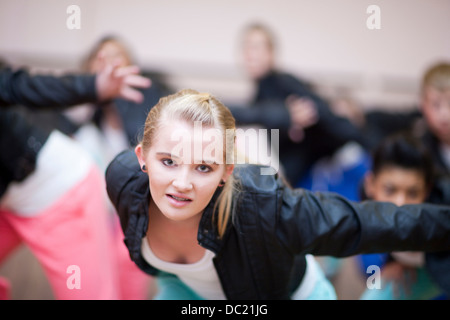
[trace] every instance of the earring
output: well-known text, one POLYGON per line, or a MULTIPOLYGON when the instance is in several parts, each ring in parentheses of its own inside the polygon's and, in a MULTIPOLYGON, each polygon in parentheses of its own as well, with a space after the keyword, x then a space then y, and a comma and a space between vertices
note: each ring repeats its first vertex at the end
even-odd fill
POLYGON ((223 187, 225 185, 226 181, 225 182, 222 178, 218 186, 221 187, 223 187))
POLYGON ((147 169, 145 163, 142 167, 142 171, 145 172, 147 172, 147 169))

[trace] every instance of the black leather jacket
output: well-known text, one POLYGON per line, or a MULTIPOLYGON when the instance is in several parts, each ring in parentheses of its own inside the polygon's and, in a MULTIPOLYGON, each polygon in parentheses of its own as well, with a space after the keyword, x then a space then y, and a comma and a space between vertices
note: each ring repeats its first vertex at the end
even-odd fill
MULTIPOLYGON (((424 204, 399 207, 389 203, 365 202, 359 203, 351 202, 336 194, 326 193, 314 193, 300 189, 292 190, 278 176, 260 175, 260 167, 255 165, 243 165, 235 168, 234 175, 241 182, 240 191, 236 193, 233 208, 233 218, 223 238, 219 238, 216 227, 212 223, 214 201, 218 191, 204 211, 198 230, 198 241, 200 245, 216 253, 214 263, 227 299, 289 299, 291 292, 300 284, 305 268, 304 255, 308 253, 316 255, 329 255, 341 257, 362 253, 414 250, 432 251, 450 249, 450 207, 424 204)), ((150 198, 148 176, 140 170, 139 163, 132 151, 124 151, 113 160, 106 171, 106 178, 108 194, 118 213, 125 236, 125 242, 132 260, 143 270, 152 275, 158 275, 159 271, 147 263, 141 255, 141 241, 146 234, 148 222, 148 204, 150 198)))
POLYGON ((95 81, 95 75, 67 75, 58 77, 43 75, 32 76, 25 69, 15 70, 3 67, 0 71, 0 198, 6 190, 11 181, 23 181, 35 168, 37 155, 48 137, 49 132, 34 125, 22 114, 17 112, 17 107, 10 107, 14 105, 22 105, 31 109, 64 107, 85 102, 97 101, 95 81))

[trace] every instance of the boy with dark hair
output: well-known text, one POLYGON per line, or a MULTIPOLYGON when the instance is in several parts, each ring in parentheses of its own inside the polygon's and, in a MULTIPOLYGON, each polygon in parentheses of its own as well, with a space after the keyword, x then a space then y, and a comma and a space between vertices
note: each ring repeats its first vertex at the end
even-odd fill
MULTIPOLYGON (((434 175, 432 159, 428 151, 421 141, 406 133, 402 133, 390 137, 383 141, 374 151, 372 170, 365 177, 364 190, 368 198, 378 201, 391 202, 399 206, 407 204, 418 204, 426 201, 432 186, 434 175)), ((389 254, 375 255, 380 259, 381 275, 381 286, 378 290, 367 289, 360 298, 374 300, 433 299, 441 296, 442 292, 424 269, 424 252, 393 252, 389 254)))

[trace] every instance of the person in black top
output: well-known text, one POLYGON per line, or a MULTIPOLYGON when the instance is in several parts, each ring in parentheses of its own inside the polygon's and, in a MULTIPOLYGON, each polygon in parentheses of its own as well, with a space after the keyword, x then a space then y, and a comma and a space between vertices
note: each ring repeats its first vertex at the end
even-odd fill
MULTIPOLYGON (((107 207, 103 192, 103 179, 90 157, 73 140, 56 130, 47 131, 30 122, 17 111, 19 104, 31 109, 50 108, 62 108, 83 102, 107 101, 120 96, 138 102, 142 100, 142 95, 134 88, 149 86, 150 80, 136 74, 139 70, 134 66, 122 68, 115 64, 106 64, 98 73, 90 75, 84 74, 57 77, 50 75, 30 75, 25 69, 15 70, 7 66, 0 70, 0 252, 1 263, 19 244, 25 243, 42 266, 56 299, 119 299, 121 293, 117 284, 116 257, 112 247, 107 207), (68 273, 82 271, 83 286, 66 280, 68 273)), ((0 280, 0 297, 8 298, 8 285, 0 280)))
MULTIPOLYGON (((112 147, 113 141, 109 140, 106 133, 112 129, 122 134, 124 142, 128 145, 132 146, 136 145, 139 139, 144 123, 145 118, 150 108, 157 103, 164 90, 158 81, 155 81, 154 77, 150 77, 152 80, 152 85, 147 88, 139 89, 144 99, 139 103, 120 98, 115 99, 106 103, 102 103, 101 107, 95 108, 88 105, 82 105, 60 114, 62 118, 60 123, 68 125, 60 128, 63 132, 70 135, 74 133, 85 124, 93 123, 99 130, 105 138, 105 143, 112 147), (85 116, 80 119, 77 116, 80 111, 85 116)), ((126 46, 126 42, 123 39, 113 35, 108 35, 103 37, 91 48, 82 64, 82 72, 95 73, 102 68, 104 63, 116 61, 123 67, 135 64, 135 60, 130 49, 126 46)), ((144 72, 143 76, 148 76, 144 72)))
MULTIPOLYGON (((235 155, 235 121, 229 110, 212 95, 191 90, 184 90, 163 98, 151 110, 146 120, 143 139, 134 149, 122 152, 109 165, 105 175, 108 195, 119 216, 130 258, 145 272, 156 277, 158 281, 169 278, 175 279, 196 294, 192 299, 307 299, 333 297, 310 255, 330 255, 341 257, 362 253, 415 250, 422 251, 448 250, 450 243, 448 235, 450 224, 449 207, 426 204, 397 206, 391 203, 368 201, 359 203, 350 201, 334 193, 313 193, 307 190, 290 188, 278 174, 263 174, 263 166, 228 162, 229 155, 235 155)), ((170 285, 159 287, 170 291, 174 284, 170 280, 170 285)))
POLYGON ((274 39, 268 28, 259 24, 253 24, 245 29, 243 40, 243 58, 246 71, 256 84, 256 92, 250 107, 229 106, 238 125, 253 124, 259 124, 269 129, 279 129, 279 153, 280 161, 287 179, 291 184, 295 185, 312 164, 321 157, 331 154, 348 141, 355 141, 366 147, 371 143, 362 135, 360 130, 347 119, 336 115, 330 109, 327 101, 315 93, 310 85, 288 73, 277 71, 275 64, 275 48, 274 39))
MULTIPOLYGON (((421 110, 426 123, 426 129, 422 136, 424 143, 430 150, 436 170, 436 181, 431 192, 429 201, 438 204, 450 204, 450 95, 450 63, 446 61, 434 63, 424 74, 421 86, 421 110)), ((427 269, 430 274, 446 293, 447 297, 450 297, 450 277, 448 273, 450 266, 450 255, 443 253, 427 254, 427 269)))

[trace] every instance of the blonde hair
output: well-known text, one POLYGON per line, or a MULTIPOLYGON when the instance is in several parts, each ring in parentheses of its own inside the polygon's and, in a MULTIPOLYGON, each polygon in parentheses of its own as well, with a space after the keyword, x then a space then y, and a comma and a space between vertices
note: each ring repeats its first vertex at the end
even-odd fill
POLYGON ((450 63, 445 62, 441 62, 434 65, 426 71, 423 77, 422 82, 422 90, 427 89, 425 88, 431 87, 437 90, 442 91, 450 90, 450 63))
MULTIPOLYGON (((194 90, 188 89, 184 89, 174 94, 161 98, 157 104, 151 109, 146 119, 143 136, 141 142, 142 147, 144 152, 147 152, 150 147, 159 127, 163 124, 175 119, 194 123, 198 120, 203 125, 215 128, 220 129, 224 137, 224 160, 227 154, 235 154, 235 120, 229 109, 222 104, 218 99, 208 93, 200 93, 194 90)), ((230 175, 224 185, 214 206, 214 213, 217 209, 217 224, 219 235, 221 238, 225 232, 231 213, 232 197, 235 185, 233 175, 230 175)))
POLYGON ((267 26, 263 24, 258 22, 254 22, 246 26, 243 31, 243 36, 245 39, 245 36, 253 32, 261 32, 266 38, 268 47, 271 51, 275 51, 276 47, 276 43, 277 41, 275 36, 271 29, 267 26))
POLYGON ((84 58, 81 63, 81 67, 83 71, 87 72, 91 72, 91 65, 105 45, 109 43, 112 43, 119 47, 122 52, 124 57, 126 61, 126 65, 131 65, 135 59, 134 59, 133 55, 124 40, 114 35, 107 35, 98 40, 84 58))

